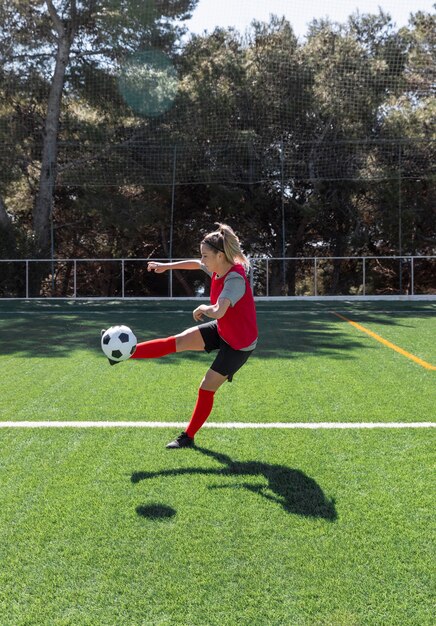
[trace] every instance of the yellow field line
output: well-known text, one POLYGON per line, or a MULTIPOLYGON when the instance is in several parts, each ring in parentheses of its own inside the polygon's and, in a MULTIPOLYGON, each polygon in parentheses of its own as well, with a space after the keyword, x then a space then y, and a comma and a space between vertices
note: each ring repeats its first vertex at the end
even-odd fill
POLYGON ((417 357, 399 347, 370 330, 359 324, 349 319, 334 311, 331 311, 334 315, 347 322, 359 330, 367 334, 381 343, 386 346, 406 357, 410 359, 420 365, 426 369, 431 370, 436 370, 436 367, 417 357))

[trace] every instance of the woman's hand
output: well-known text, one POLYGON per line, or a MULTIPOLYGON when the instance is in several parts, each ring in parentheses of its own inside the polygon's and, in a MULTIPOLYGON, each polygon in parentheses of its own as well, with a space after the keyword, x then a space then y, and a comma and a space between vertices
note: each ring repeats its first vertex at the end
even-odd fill
POLYGON ((154 271, 156 273, 162 273, 166 271, 166 264, 153 261, 149 262, 148 261, 147 269, 150 273, 150 271, 154 271))
POLYGON ((205 315, 210 318, 215 319, 219 319, 223 317, 231 304, 230 300, 227 298, 220 298, 215 305, 207 305, 203 304, 196 308, 193 312, 193 316, 196 321, 201 321, 205 315))
POLYGON ((199 306, 193 311, 193 317, 195 321, 201 321, 204 319, 204 315, 212 308, 210 306, 203 304, 199 306))

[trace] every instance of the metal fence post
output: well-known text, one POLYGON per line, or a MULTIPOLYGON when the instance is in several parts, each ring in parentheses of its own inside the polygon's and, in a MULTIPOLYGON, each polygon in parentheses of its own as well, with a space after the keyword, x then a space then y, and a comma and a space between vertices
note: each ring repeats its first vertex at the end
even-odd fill
POLYGON ((267 256, 266 261, 266 296, 269 296, 269 259, 267 256))
POLYGON ((26 274, 25 278, 26 288, 26 299, 30 298, 29 297, 29 260, 26 260, 26 274))
POLYGON ((415 295, 414 292, 414 258, 416 258, 412 256, 411 259, 411 294, 412 296, 415 295))
POLYGON ((365 297, 366 293, 366 261, 365 257, 362 257, 363 263, 363 294, 365 297))
POLYGON ((73 298, 76 298, 77 296, 77 261, 78 260, 74 259, 73 266, 73 298))
POLYGON ((317 284, 317 259, 318 258, 314 257, 314 296, 316 296, 318 295, 317 284))
MULTIPOLYGON (((172 188, 171 208, 170 219, 170 224, 169 247, 169 252, 170 262, 173 262, 173 239, 174 221, 175 199, 176 174, 177 154, 177 146, 174 146, 173 157, 173 165, 172 188)), ((169 294, 170 298, 173 298, 173 272, 174 271, 170 270, 169 275, 169 294)))
POLYGON ((402 295, 402 240, 402 181, 401 170, 402 164, 401 143, 398 146, 398 238, 399 262, 399 294, 402 295))
POLYGON ((124 300, 125 296, 125 279, 124 274, 125 268, 124 259, 121 260, 122 268, 122 277, 121 275, 122 283, 122 297, 124 300))

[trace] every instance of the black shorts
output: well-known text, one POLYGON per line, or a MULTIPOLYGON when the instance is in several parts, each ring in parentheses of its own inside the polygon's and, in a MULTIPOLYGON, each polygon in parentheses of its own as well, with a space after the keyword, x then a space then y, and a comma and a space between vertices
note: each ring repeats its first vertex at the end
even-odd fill
POLYGON ((228 377, 228 382, 231 382, 234 374, 243 366, 254 350, 246 351, 238 350, 234 349, 220 337, 218 333, 217 320, 202 324, 198 326, 203 338, 205 345, 205 351, 209 353, 215 350, 219 351, 211 366, 212 370, 222 375, 228 377))

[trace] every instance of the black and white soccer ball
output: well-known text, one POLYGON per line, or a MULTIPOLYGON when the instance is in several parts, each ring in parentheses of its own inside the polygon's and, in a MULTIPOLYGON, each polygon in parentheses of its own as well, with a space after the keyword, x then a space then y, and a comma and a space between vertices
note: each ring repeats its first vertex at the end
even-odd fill
POLYGON ((129 359, 135 351, 137 343, 136 337, 130 328, 124 325, 112 326, 103 332, 102 330, 101 343, 102 350, 109 360, 111 364, 114 364, 129 359))

